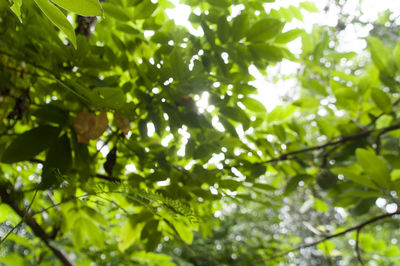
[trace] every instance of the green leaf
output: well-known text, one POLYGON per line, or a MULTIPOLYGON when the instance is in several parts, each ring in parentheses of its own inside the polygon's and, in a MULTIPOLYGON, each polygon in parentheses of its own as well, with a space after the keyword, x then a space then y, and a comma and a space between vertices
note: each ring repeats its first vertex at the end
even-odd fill
POLYGON ((180 80, 184 78, 185 72, 185 64, 182 58, 184 56, 183 55, 179 53, 178 48, 174 48, 169 56, 169 62, 172 74, 172 75, 175 79, 180 80))
POLYGON ((89 218, 101 225, 105 227, 109 226, 108 225, 108 221, 104 218, 105 214, 100 214, 102 213, 98 212, 94 209, 87 206, 82 207, 82 209, 84 209, 88 217, 89 218))
POLYGON ((133 17, 135 19, 145 19, 149 17, 150 17, 157 7, 157 4, 153 3, 151 2, 153 1, 142 1, 141 3, 134 8, 134 12, 133 17))
POLYGON ((286 141, 286 132, 283 126, 282 125, 274 124, 272 127, 274 135, 276 135, 281 142, 285 143, 286 141))
POLYGON ((231 2, 226 0, 208 0, 207 2, 214 6, 222 8, 228 8, 231 4, 231 2))
POLYGON ((378 188, 376 184, 375 184, 369 179, 362 175, 362 170, 359 164, 353 164, 353 165, 341 167, 335 167, 331 168, 332 173, 343 175, 344 177, 349 179, 356 183, 360 184, 373 189, 377 189, 378 188))
POLYGON ((252 165, 251 170, 251 174, 249 175, 253 178, 257 178, 260 177, 260 176, 265 174, 266 170, 266 166, 262 164, 258 163, 256 163, 252 165))
POLYGON ((59 178, 59 174, 63 174, 67 172, 71 168, 72 162, 72 157, 71 150, 70 141, 67 135, 65 134, 56 141, 51 146, 48 151, 46 157, 44 164, 42 176, 42 180, 41 185, 47 188, 52 185, 57 183, 57 178, 59 178))
POLYGON ((158 109, 154 108, 149 111, 149 119, 153 122, 155 129, 156 133, 161 137, 162 137, 165 127, 164 123, 164 119, 161 113, 158 109))
POLYGON ((140 119, 138 123, 138 126, 141 139, 144 140, 148 138, 148 133, 147 124, 146 120, 142 119, 140 119))
POLYGON ((373 205, 374 207, 376 200, 376 198, 367 198, 365 199, 361 199, 350 211, 353 215, 358 216, 368 213, 368 212, 373 205))
POLYGON ((91 160, 89 152, 88 147, 86 144, 80 143, 77 142, 76 137, 74 137, 72 143, 73 143, 74 159, 73 166, 74 164, 74 169, 76 169, 81 177, 84 179, 89 177, 91 173, 91 160))
POLYGON ((276 190, 276 188, 270 185, 261 183, 254 183, 252 186, 252 188, 254 188, 267 191, 272 191, 276 190))
POLYGON ((331 241, 324 241, 323 243, 319 243, 317 246, 317 247, 323 254, 327 256, 331 256, 332 252, 335 248, 335 244, 331 241))
POLYGON ((233 19, 232 30, 232 37, 233 41, 238 41, 242 39, 245 35, 248 29, 249 25, 249 17, 247 13, 242 13, 233 19))
POLYGON ((42 121, 50 122, 53 123, 61 125, 65 125, 68 121, 69 117, 67 112, 63 110, 52 104, 45 104, 47 105, 40 106, 37 110, 33 111, 32 115, 35 116, 42 121))
POLYGON ((23 0, 14 0, 13 5, 10 7, 11 9, 18 18, 21 23, 22 23, 21 11, 22 1, 23 0))
POLYGON ((272 122, 282 120, 280 121, 287 119, 285 118, 289 118, 296 110, 293 105, 289 105, 285 106, 284 105, 280 105, 276 107, 269 113, 267 118, 268 122, 272 122))
POLYGON ((373 90, 372 88, 372 93, 371 95, 374 102, 378 107, 380 109, 384 112, 388 113, 392 110, 392 106, 391 101, 389 97, 386 93, 379 89, 374 88, 373 90))
POLYGON ((154 230, 156 231, 152 231, 149 236, 145 246, 146 251, 152 251, 156 249, 161 240, 163 235, 162 234, 161 232, 154 230))
POLYGON ((241 182, 229 179, 223 179, 225 180, 220 180, 218 183, 220 188, 224 188, 228 189, 232 191, 235 191, 241 184, 241 182))
POLYGON ((184 241, 188 244, 191 244, 193 240, 193 233, 189 227, 185 224, 180 222, 175 222, 174 225, 179 235, 182 239, 184 241))
POLYGON ((84 223, 81 223, 81 226, 84 226, 86 230, 89 240, 90 243, 95 246, 100 250, 104 248, 104 236, 103 232, 100 231, 100 229, 91 219, 85 218, 84 221, 84 223))
POLYGON ((298 187, 300 181, 302 181, 306 182, 306 181, 311 179, 312 177, 309 175, 297 175, 290 179, 287 183, 283 194, 285 195, 289 195, 291 193, 298 187))
POLYGON ((249 119, 244 111, 239 108, 237 108, 225 106, 225 107, 220 108, 220 113, 224 116, 238 122, 241 122, 246 129, 249 123, 250 123, 250 119, 249 119))
POLYGON ((144 223, 138 223, 131 218, 130 218, 125 221, 125 222, 120 231, 118 247, 120 251, 124 252, 127 249, 137 240, 140 239, 140 233, 144 225, 144 223))
POLYGON ((392 171, 390 175, 391 175, 391 180, 394 181, 399 180, 400 178, 400 169, 396 169, 392 170, 392 171))
POLYGON ((141 240, 143 240, 147 238, 151 235, 151 233, 158 230, 159 220, 153 219, 152 219, 148 221, 143 228, 141 234, 141 240))
POLYGON ((83 16, 101 16, 102 14, 102 9, 100 5, 98 0, 51 0, 52 2, 65 9, 73 12, 83 16))
POLYGON ((288 10, 294 17, 300 21, 303 21, 303 16, 301 12, 299 7, 291 6, 288 9, 288 10))
POLYGON ((230 27, 228 21, 227 21, 225 16, 221 16, 218 20, 217 27, 217 33, 219 40, 220 38, 221 43, 225 43, 229 40, 230 34, 230 27))
POLYGON ((61 129, 55 127, 49 126, 41 126, 25 132, 17 137, 13 141, 7 148, 4 152, 2 158, 2 162, 7 163, 13 163, 26 160, 32 159, 32 158, 48 148, 56 139, 61 129))
POLYGON ((95 96, 92 101, 93 101, 93 104, 99 107, 105 108, 118 109, 122 107, 125 103, 126 100, 125 95, 121 88, 105 87, 98 87, 93 90, 95 96))
POLYGON ((85 241, 86 232, 84 231, 85 227, 82 226, 82 221, 83 223, 85 219, 81 217, 79 217, 79 218, 75 220, 73 230, 72 229, 74 248, 75 246, 77 250, 81 249, 85 241))
POLYGON ((377 184, 386 188, 390 188, 390 172, 386 162, 382 157, 376 155, 374 151, 365 149, 358 148, 356 151, 356 155, 358 160, 368 177, 377 184))
POLYGON ((289 31, 278 35, 275 40, 275 43, 287 43, 292 41, 301 36, 304 34, 304 30, 300 29, 294 29, 289 31))
POLYGON ((317 12, 319 12, 318 8, 317 8, 313 2, 305 1, 300 3, 300 7, 312 13, 317 12))
POLYGON ((367 40, 368 46, 369 51, 370 49, 371 56, 374 63, 379 70, 389 76, 393 76, 394 72, 390 59, 389 55, 391 54, 389 50, 384 47, 382 43, 379 39, 371 37, 367 40))
POLYGON ((205 143, 200 145, 199 145, 195 150, 193 154, 193 158, 196 159, 208 158, 214 150, 214 147, 213 147, 207 143, 205 143))
POLYGON ((318 121, 317 119, 317 124, 320 130, 321 134, 326 135, 328 138, 329 139, 336 135, 337 131, 337 128, 332 126, 332 123, 329 121, 321 119, 319 119, 318 121))
POLYGON ((237 138, 239 137, 234 126, 226 119, 223 117, 219 117, 219 120, 227 132, 232 136, 237 138))
POLYGON ((337 182, 337 175, 332 173, 332 172, 327 169, 321 169, 321 170, 318 174, 316 179, 317 183, 323 190, 327 190, 332 188, 336 186, 337 182))
POLYGON ((321 200, 317 198, 313 199, 315 200, 314 203, 314 207, 317 211, 322 212, 323 212, 323 213, 328 211, 328 207, 327 204, 326 204, 321 200))
POLYGON ((25 258, 21 256, 16 253, 7 253, 0 257, 0 262, 3 263, 5 264, 3 265, 16 265, 25 266, 29 265, 25 258))
POLYGON ((244 98, 240 100, 246 108, 257 113, 264 113, 266 112, 266 108, 265 107, 262 103, 255 99, 248 97, 244 97, 244 98))
POLYGON ((49 0, 34 0, 35 2, 46 16, 48 17, 50 21, 54 24, 67 35, 67 36, 72 43, 75 48, 76 48, 76 38, 74 29, 62 11, 61 11, 54 5, 49 2, 49 0))
POLYGON ((265 41, 270 39, 274 37, 280 33, 283 28, 284 25, 285 24, 278 19, 270 18, 264 18, 255 23, 248 31, 246 37, 248 41, 252 42, 265 41))
POLYGON ((105 2, 107 3, 102 3, 102 7, 106 16, 108 15, 115 19, 123 22, 127 22, 131 20, 131 19, 126 11, 121 7, 115 4, 105 2))
POLYGON ((281 61, 284 56, 283 49, 277 46, 272 45, 264 43, 257 43, 249 45, 249 50, 253 53, 255 58, 262 58, 272 62, 281 61))
POLYGON ((397 72, 400 72, 400 43, 399 41, 396 45, 394 50, 393 51, 393 58, 398 70, 397 72))
POLYGON ((170 261, 171 260, 171 256, 164 254, 155 253, 149 252, 141 251, 139 252, 135 252, 130 256, 141 263, 139 264, 142 265, 154 265, 171 266, 175 266, 178 265, 170 261))

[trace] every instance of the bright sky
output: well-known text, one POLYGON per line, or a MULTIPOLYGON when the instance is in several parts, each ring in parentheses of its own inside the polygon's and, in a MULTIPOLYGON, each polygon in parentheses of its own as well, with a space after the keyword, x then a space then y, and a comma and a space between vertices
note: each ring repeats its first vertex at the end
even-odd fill
MULTIPOLYGON (((277 74, 288 74, 295 73, 299 66, 291 62, 285 61, 279 66, 268 67, 268 78, 259 73, 257 69, 252 65, 249 69, 250 73, 257 79, 251 84, 258 88, 259 95, 253 97, 263 102, 269 112, 282 102, 282 96, 289 94, 293 96, 293 89, 296 85, 294 80, 279 81, 275 84, 272 79, 277 74)), ((344 12, 358 16, 361 21, 366 22, 371 22, 377 19, 379 13, 389 9, 398 17, 400 14, 400 0, 341 0, 345 3, 344 12), (360 10, 356 9, 361 1, 361 11, 364 15, 360 17, 360 10)), ((337 16, 340 11, 339 9, 331 7, 328 13, 321 12, 319 13, 305 14, 303 22, 295 20, 291 23, 287 23, 284 30, 289 30, 295 28, 303 28, 310 32, 314 24, 335 26, 337 22, 337 16)), ((342 44, 337 48, 341 51, 354 51, 358 52, 365 48, 366 42, 360 38, 367 36, 372 27, 355 27, 351 25, 342 33, 342 44)), ((190 12, 190 7, 185 5, 179 4, 179 0, 172 0, 176 7, 167 11, 168 16, 175 20, 176 24, 184 26, 188 28, 193 35, 202 35, 202 31, 199 26, 197 30, 193 28, 188 20, 190 12)), ((274 3, 265 3, 266 10, 272 8, 279 9, 279 7, 297 6, 302 1, 298 0, 281 0, 274 3)), ((301 43, 299 38, 288 45, 289 49, 297 55, 301 50, 301 43)), ((323 10, 329 0, 312 0, 319 10, 323 10)), ((234 12, 239 13, 240 9, 236 8, 234 12)))

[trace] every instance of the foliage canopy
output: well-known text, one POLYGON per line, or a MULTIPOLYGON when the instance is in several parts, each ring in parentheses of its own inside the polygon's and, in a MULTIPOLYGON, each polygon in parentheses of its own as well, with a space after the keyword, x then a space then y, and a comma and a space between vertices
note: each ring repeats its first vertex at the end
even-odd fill
MULTIPOLYGON (((367 43, 368 53, 338 52, 340 27, 315 27, 311 33, 298 29, 286 30, 285 24, 294 20, 302 21, 304 13, 319 12, 310 1, 280 9, 268 8, 273 1, 181 0, 193 10, 188 21, 203 34, 195 35, 169 18, 164 10, 175 7, 169 0, 129 0, 11 0, 0 2, 0 179, 1 263, 19 265, 87 265, 91 263, 113 265, 246 265, 282 264, 306 262, 310 265, 365 262, 400 264, 400 251, 398 247, 398 224, 400 183, 399 108, 400 46, 397 27, 386 13, 375 24, 367 43), (255 66, 263 75, 270 75, 267 70, 283 61, 300 63, 300 71, 291 77, 297 79, 298 95, 268 111, 259 99, 248 67, 255 66), (294 55, 287 47, 288 42, 301 39, 303 52, 294 55), (377 198, 384 206, 376 206, 377 198)), ((343 15, 341 23, 356 23, 343 15)))

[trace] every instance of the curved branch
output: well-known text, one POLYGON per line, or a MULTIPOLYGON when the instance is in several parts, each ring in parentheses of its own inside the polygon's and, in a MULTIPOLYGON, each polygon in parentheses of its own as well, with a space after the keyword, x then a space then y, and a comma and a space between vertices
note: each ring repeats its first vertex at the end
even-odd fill
POLYGON ((292 252, 296 252, 306 248, 314 247, 315 246, 330 239, 342 236, 350 232, 354 231, 358 231, 362 229, 364 227, 370 224, 374 223, 383 219, 391 217, 396 215, 400 215, 400 210, 397 211, 392 213, 388 213, 374 217, 360 224, 356 225, 336 234, 328 235, 319 240, 306 244, 301 245, 297 247, 281 253, 267 258, 255 261, 254 262, 254 263, 258 263, 263 262, 274 260, 285 256, 292 252))
POLYGON ((31 201, 30 203, 24 212, 25 212, 24 216, 22 217, 21 218, 20 222, 11 229, 0 241, 0 245, 7 239, 9 235, 23 223, 27 214, 30 210, 33 203, 36 197, 37 193, 38 190, 36 189, 33 196, 31 201))
POLYGON ((355 244, 356 255, 357 259, 362 266, 364 266, 364 265, 361 255, 359 245, 359 236, 361 229, 362 228, 358 228, 356 232, 356 246, 355 244))
POLYGON ((302 149, 282 154, 279 156, 265 161, 259 162, 262 164, 271 163, 288 160, 295 155, 312 151, 319 150, 332 146, 336 145, 340 145, 350 141, 359 139, 367 137, 373 133, 375 132, 379 132, 379 134, 384 134, 391 131, 395 130, 400 129, 400 123, 394 125, 383 128, 367 130, 357 134, 348 136, 340 137, 338 140, 334 141, 330 141, 323 144, 302 149))
POLYGON ((25 219, 26 223, 32 230, 35 236, 41 239, 46 245, 61 262, 65 265, 72 266, 74 265, 66 255, 62 251, 55 247, 50 243, 51 238, 45 231, 37 222, 33 216, 19 207, 17 203, 13 197, 12 193, 8 191, 7 187, 0 183, 0 197, 3 203, 8 205, 23 219, 25 219))

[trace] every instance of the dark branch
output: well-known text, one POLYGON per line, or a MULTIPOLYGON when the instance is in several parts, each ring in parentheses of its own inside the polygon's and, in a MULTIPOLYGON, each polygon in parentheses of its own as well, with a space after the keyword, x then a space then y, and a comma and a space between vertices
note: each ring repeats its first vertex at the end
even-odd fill
POLYGON ((26 224, 31 228, 36 237, 40 238, 53 253, 64 265, 68 265, 72 266, 74 265, 69 259, 62 251, 50 244, 51 239, 49 235, 45 231, 37 222, 32 215, 19 207, 11 192, 8 191, 7 187, 0 183, 0 195, 2 202, 8 205, 23 219, 25 219, 26 224))
POLYGON ((296 252, 306 248, 309 248, 317 245, 330 239, 342 236, 350 232, 354 231, 358 231, 362 229, 364 227, 370 224, 374 223, 383 219, 391 217, 396 215, 400 215, 400 210, 397 211, 393 213, 388 213, 378 216, 372 218, 362 223, 355 226, 349 228, 341 232, 323 237, 322 239, 306 244, 304 244, 292 249, 281 253, 274 256, 252 262, 255 263, 253 264, 257 263, 274 260, 285 256, 292 252, 296 252))
POLYGON ((267 164, 265 163, 271 163, 288 160, 295 155, 312 151, 319 150, 332 146, 336 145, 340 145, 350 141, 359 139, 367 137, 373 133, 376 132, 380 132, 380 134, 382 134, 395 130, 400 129, 400 124, 396 124, 394 125, 379 129, 373 129, 362 132, 354 135, 341 137, 340 136, 339 140, 327 142, 321 145, 315 146, 310 147, 290 152, 282 154, 279 156, 259 163, 267 164))
POLYGON ((27 214, 30 210, 33 203, 35 199, 37 194, 37 190, 35 190, 34 195, 30 203, 24 212, 25 213, 23 217, 21 219, 19 223, 15 226, 7 233, 5 237, 4 237, 0 240, 0 244, 2 244, 14 230, 16 230, 24 221, 27 214))
POLYGON ((109 176, 100 174, 96 174, 96 176, 94 177, 101 179, 111 182, 121 183, 121 179, 116 177, 109 176))
POLYGON ((362 266, 364 266, 363 259, 362 261, 359 245, 359 236, 361 229, 360 227, 358 230, 357 228, 356 237, 356 246, 355 244, 356 255, 357 259, 362 266))

